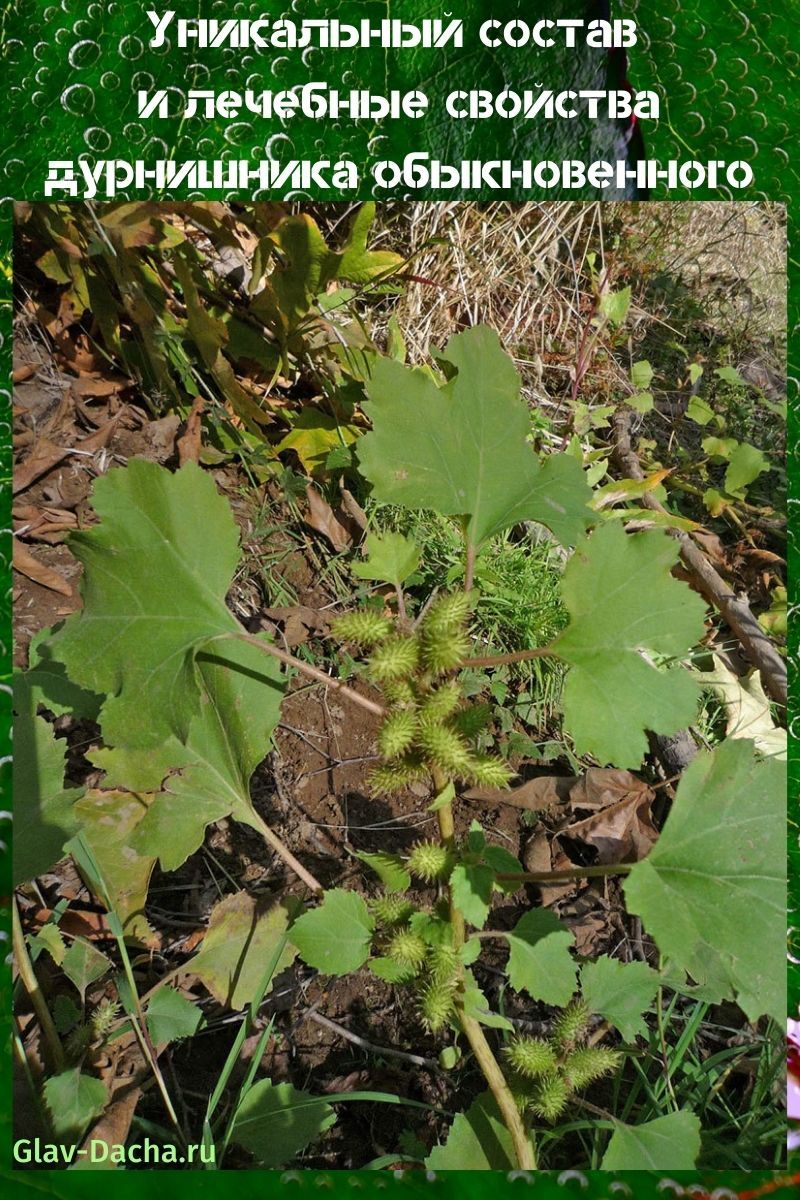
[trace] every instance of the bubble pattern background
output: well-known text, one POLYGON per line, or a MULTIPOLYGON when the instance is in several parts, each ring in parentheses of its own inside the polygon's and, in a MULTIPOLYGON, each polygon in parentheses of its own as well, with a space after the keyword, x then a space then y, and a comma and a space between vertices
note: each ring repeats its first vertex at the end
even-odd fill
MULTIPOLYGON (((251 114, 235 123, 137 120, 135 91, 169 86, 177 100, 189 87, 274 88, 325 78, 334 86, 421 88, 435 98, 457 88, 589 86, 608 71, 604 56, 529 49, 489 53, 468 34, 464 51, 410 51, 393 56, 381 51, 188 51, 148 49, 149 24, 141 7, 118 0, 86 4, 85 0, 20 0, 0 13, 0 34, 6 98, 0 153, 0 198, 42 199, 42 183, 49 158, 160 157, 306 157, 349 156, 363 166, 372 158, 397 157, 422 145, 444 160, 497 156, 584 157, 590 133, 581 127, 488 121, 475 124, 432 119, 379 130, 354 121, 269 127, 251 114)), ((796 127, 800 96, 800 4, 795 0, 620 0, 613 14, 637 18, 641 43, 630 53, 628 73, 633 86, 655 88, 662 97, 662 118, 644 129, 648 158, 747 159, 755 170, 755 185, 737 200, 777 199, 789 205, 790 235, 794 235, 800 190, 796 127)), ((419 1172, 392 1174, 293 1172, 257 1172, 235 1176, 240 1200, 269 1196, 381 1193, 476 1200, 497 1190, 543 1200, 618 1200, 711 1195, 714 1200, 730 1200, 746 1187, 749 1197, 768 1185, 778 1197, 793 1195, 797 1187, 767 1173, 679 1173, 676 1178, 629 1171, 617 1178, 601 1172, 495 1176, 464 1172, 437 1178, 419 1172)), ((3 575, 0 600, 0 687, 8 686, 10 639, 10 250, 11 203, 0 202, 0 550, 3 575)), ((319 1, 171 0, 179 16, 321 16, 319 1)), ((792 330, 789 370, 791 516, 800 500, 798 265, 790 250, 790 322, 792 330)), ((489 17, 585 16, 586 5, 565 0, 470 0, 463 13, 471 30, 489 17)), ((109 1186, 102 1174, 13 1173, 14 1194, 31 1192, 58 1197, 98 1195, 109 1186)), ((790 852, 793 919, 800 925, 800 851, 798 847, 798 754, 792 740, 790 852)), ((172 1186, 205 1200, 228 1192, 227 1179, 212 1172, 194 1172, 172 1186)), ((325 7, 325 14, 349 21, 387 16, 385 0, 350 0, 325 7)), ((0 781, 8 808, 9 716, 7 703, 0 715, 0 781)), ((407 20, 444 15, 418 0, 393 0, 390 16, 407 20)), ((5 1049, 11 982, 8 968, 0 971, 0 1036, 5 1049)), ((135 1172, 115 1176, 114 1189, 119 1200, 139 1195, 143 1185, 135 1172)), ((790 624, 793 724, 800 722, 797 700, 797 622, 790 624)), ((10 1178, 9 1113, 2 1105, 0 1175, 10 1178)), ((790 1008, 800 1005, 800 967, 790 970, 790 1008)), ((796 579, 800 551, 795 528, 790 532, 790 573, 796 579)), ((702 192, 668 193, 664 188, 653 199, 703 199, 702 192)), ((8 901, 0 899, 0 939, 7 938, 8 901)), ((9 857, 0 847, 0 867, 9 895, 9 857)), ((0 1063, 9 1096, 10 1057, 4 1049, 0 1063)), ((619 131, 605 130, 606 145, 619 131)))

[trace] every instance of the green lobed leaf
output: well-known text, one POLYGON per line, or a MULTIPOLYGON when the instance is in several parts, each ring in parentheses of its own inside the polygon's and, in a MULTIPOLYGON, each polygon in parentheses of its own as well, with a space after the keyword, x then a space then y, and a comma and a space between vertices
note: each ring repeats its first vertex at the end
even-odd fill
POLYGON ((549 909, 535 908, 524 914, 508 937, 510 949, 507 971, 510 984, 517 991, 526 991, 533 999, 561 1007, 567 1006, 575 991, 577 968, 570 952, 575 937, 549 909))
POLYGON ((607 291, 602 295, 599 305, 599 312, 608 319, 610 323, 616 326, 622 324, 626 318, 630 307, 632 294, 630 285, 617 291, 607 291))
POLYGON ((240 629, 224 600, 238 561, 238 534, 229 505, 217 492, 212 479, 191 462, 174 474, 150 462, 133 459, 125 469, 115 469, 97 480, 92 499, 100 524, 72 536, 70 546, 84 566, 83 611, 69 618, 48 644, 52 658, 64 664, 69 678, 80 686, 106 696, 100 716, 105 742, 115 747, 156 749, 172 736, 184 741, 201 704, 193 659, 199 647, 210 639, 240 629))
POLYGON ((140 786, 149 761, 164 782, 130 841, 138 853, 160 857, 163 870, 175 870, 202 842, 206 826, 229 814, 259 830, 262 822, 252 805, 249 784, 254 770, 267 754, 272 733, 279 719, 285 681, 277 661, 263 654, 252 644, 231 641, 216 648, 214 653, 199 652, 193 666, 201 708, 191 720, 185 746, 175 738, 169 738, 155 753, 129 752, 118 759, 115 751, 94 758, 112 769, 115 782, 134 787, 129 771, 140 786))
POLYGON ((580 976, 580 991, 591 1011, 609 1021, 622 1035, 626 1041, 631 1041, 638 1035, 647 1035, 647 1028, 642 1014, 648 1010, 658 990, 660 979, 659 974, 643 962, 623 963, 604 955, 594 962, 583 965, 580 976))
POLYGON ((289 1083, 274 1084, 271 1080, 261 1080, 248 1090, 237 1110, 231 1133, 232 1140, 250 1151, 262 1167, 277 1168, 287 1163, 336 1122, 336 1113, 325 1099, 296 1089, 289 1083))
POLYGON ((77 938, 64 956, 61 965, 63 971, 78 990, 83 1001, 87 989, 91 984, 103 976, 111 967, 111 961, 85 938, 77 938))
POLYGON ((510 358, 505 354, 494 331, 480 325, 451 337, 445 357, 455 372, 440 388, 429 372, 377 357, 366 387, 370 402, 364 407, 373 427, 358 443, 360 470, 372 484, 375 496, 382 501, 467 518, 467 538, 476 546, 502 530, 525 519, 542 522, 568 545, 577 540, 593 519, 586 506, 592 497, 579 462, 567 455, 550 455, 542 465, 527 443, 530 427, 529 414, 519 395, 519 378, 510 358))
POLYGON ((385 852, 371 853, 356 850, 355 856, 373 869, 379 877, 386 888, 393 892, 404 892, 411 886, 411 876, 400 856, 385 852))
POLYGON ((475 1099, 466 1112, 457 1114, 444 1143, 433 1148, 424 1163, 428 1169, 438 1171, 499 1170, 506 1171, 517 1166, 510 1135, 501 1117, 492 1093, 484 1092, 475 1099))
POLYGON ((483 927, 489 912, 495 873, 491 867, 483 865, 458 864, 453 870, 450 879, 450 885, 453 902, 462 913, 467 922, 479 929, 483 927))
MULTIPOLYGON (((258 992, 263 980, 265 964, 271 960, 285 939, 289 922, 297 908, 297 902, 292 896, 276 902, 268 899, 261 902, 242 890, 224 897, 212 910, 207 930, 200 950, 184 968, 201 980, 219 1003, 236 1010, 245 1008, 258 992)), ((273 978, 294 960, 294 948, 286 943, 273 973, 273 978)))
POLYGON ((292 942, 306 963, 328 974, 341 975, 357 970, 368 959, 374 923, 362 898, 358 894, 342 889, 333 889, 325 892, 320 906, 306 912, 295 921, 290 932, 292 942))
POLYGON ((104 1108, 106 1101, 106 1088, 100 1080, 81 1072, 77 1066, 47 1079, 44 1084, 44 1097, 50 1116, 54 1134, 59 1138, 71 1142, 77 1141, 90 1123, 104 1108))
MULTIPOLYGON (((685 415, 697 424, 703 426, 707 425, 714 417, 714 411, 707 400, 698 395, 691 396, 685 415)), ((694 367, 698 364, 692 364, 694 367)))
POLYGON ((572 622, 556 640, 553 648, 571 667, 563 693, 564 721, 579 754, 592 754, 601 762, 623 767, 638 767, 648 747, 645 730, 668 735, 690 724, 696 715, 698 688, 687 671, 659 669, 643 659, 641 652, 678 658, 686 654, 703 635, 705 602, 670 574, 679 554, 676 542, 661 530, 629 535, 613 522, 599 528, 577 548, 565 571, 561 592, 572 622))
POLYGON ((153 1044, 157 1046, 170 1043, 195 1034, 204 1022, 203 1014, 200 1008, 187 997, 170 986, 164 986, 157 990, 148 1004, 146 1012, 146 1023, 153 1044))
POLYGON ((639 1126, 631 1126, 616 1122, 614 1131, 602 1161, 601 1168, 606 1171, 657 1170, 692 1170, 700 1151, 700 1121, 692 1111, 682 1110, 658 1118, 639 1126))
POLYGON ((365 284, 377 278, 387 277, 403 266, 404 259, 394 252, 383 250, 367 250, 367 236, 375 218, 376 205, 371 201, 361 205, 354 217, 344 246, 342 250, 337 271, 337 278, 344 279, 357 284, 365 284))
POLYGON ((492 1010, 487 998, 479 986, 471 970, 465 969, 463 973, 463 992, 462 1001, 464 1013, 486 1027, 502 1029, 514 1033, 514 1026, 508 1019, 492 1010))
POLYGON ((762 474, 771 469, 771 463, 764 453, 748 443, 740 443, 731 453, 725 475, 724 487, 727 492, 734 495, 743 493, 747 486, 762 474))
POLYGON ((629 912, 638 915, 664 955, 701 985, 717 987, 719 997, 733 996, 751 1021, 767 1013, 782 1022, 785 1017, 785 941, 786 881, 785 858, 786 798, 785 766, 776 760, 756 758, 753 742, 729 738, 712 752, 699 755, 684 774, 664 830, 647 858, 633 867, 624 887, 629 912))
POLYGON ((400 586, 418 567, 420 562, 419 549, 413 539, 391 531, 381 534, 371 533, 366 536, 365 546, 368 555, 365 560, 352 562, 351 572, 358 578, 400 586))

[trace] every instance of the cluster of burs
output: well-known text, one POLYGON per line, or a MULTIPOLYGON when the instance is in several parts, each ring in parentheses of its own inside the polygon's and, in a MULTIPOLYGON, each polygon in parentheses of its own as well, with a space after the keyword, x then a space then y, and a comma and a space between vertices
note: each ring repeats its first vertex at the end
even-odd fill
POLYGON ((437 774, 478 786, 505 787, 514 773, 501 759, 478 751, 475 742, 489 721, 491 709, 485 704, 465 705, 460 687, 451 674, 461 666, 471 650, 467 627, 474 601, 469 593, 445 594, 432 605, 412 631, 398 631, 391 619, 368 609, 345 615, 333 623, 333 635, 370 653, 366 674, 382 687, 389 709, 379 733, 379 747, 384 763, 370 775, 370 788, 377 796, 401 790, 415 780, 437 774))

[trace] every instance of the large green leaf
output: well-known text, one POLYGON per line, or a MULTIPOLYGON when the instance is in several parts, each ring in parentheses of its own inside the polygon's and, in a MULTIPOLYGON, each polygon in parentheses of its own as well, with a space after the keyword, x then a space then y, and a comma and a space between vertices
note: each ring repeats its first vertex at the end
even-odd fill
POLYGON ((81 686, 107 696, 100 715, 106 744, 147 749, 157 748, 172 735, 184 740, 201 701, 194 664, 195 651, 208 639, 240 629, 224 602, 238 559, 238 535, 230 508, 216 490, 212 479, 192 463, 174 474, 150 462, 131 460, 126 468, 112 471, 97 480, 92 500, 101 524, 73 536, 69 544, 84 566, 84 611, 70 618, 50 642, 51 656, 64 664, 70 678, 81 686))
POLYGON ((713 752, 699 755, 684 774, 663 833, 646 859, 634 866, 624 886, 629 911, 640 916, 664 955, 700 984, 716 986, 720 998, 732 994, 751 1021, 766 1013, 782 1022, 785 1017, 785 925, 786 901, 785 834, 786 821, 785 768, 780 762, 755 757, 753 742, 730 738, 713 752))
POLYGON ((700 1148, 700 1121, 694 1113, 684 1110, 657 1118, 638 1127, 615 1122, 615 1129, 601 1164, 605 1171, 656 1170, 693 1170, 700 1148))
POLYGON ((232 1140, 248 1149, 263 1168, 278 1168, 292 1159, 335 1122, 336 1114, 324 1097, 317 1097, 296 1089, 289 1083, 274 1084, 269 1080, 261 1080, 248 1091, 237 1111, 231 1134, 232 1140))
POLYGON ((325 891, 321 905, 305 913, 295 921, 290 933, 291 940, 306 963, 328 974, 341 975, 357 970, 368 958, 372 932, 374 924, 363 899, 357 894, 341 888, 325 891))
POLYGON ((601 762, 623 767, 637 767, 647 750, 646 730, 667 735, 691 723, 696 713, 698 690, 690 675, 681 669, 663 670, 647 662, 643 654, 680 658, 702 637, 705 605, 700 597, 670 575, 679 553, 675 541, 660 531, 628 535, 613 522, 599 528, 577 548, 566 569, 562 586, 563 599, 570 613, 571 623, 555 642, 555 651, 572 666, 565 684, 563 699, 565 725, 574 739, 578 754, 592 754, 601 762))
POLYGON ((586 506, 591 495, 579 463, 569 455, 552 455, 542 465, 526 441, 531 429, 529 414, 519 395, 519 378, 510 357, 505 354, 495 333, 483 325, 456 334, 447 345, 446 358, 455 374, 440 388, 427 370, 409 368, 389 358, 377 358, 366 387, 370 403, 364 407, 374 427, 358 444, 359 463, 379 500, 416 509, 430 508, 449 515, 467 517, 467 536, 474 546, 519 521, 532 520, 548 525, 563 542, 574 543, 593 519, 586 506))
MULTIPOLYGON (((214 653, 199 651, 194 663, 201 708, 190 724, 185 746, 172 737, 154 755, 162 777, 170 772, 133 836, 132 844, 140 853, 158 856, 165 871, 175 869, 202 843, 205 827, 229 814, 258 829, 262 824, 251 803, 249 784, 252 773, 267 753, 272 733, 279 719, 284 683, 277 662, 247 642, 221 643, 214 653)), ((148 752, 125 755, 124 766, 129 769, 136 763, 135 779, 148 752)), ((114 752, 100 761, 115 768, 114 752)), ((123 773, 115 770, 115 779, 123 773)))
POLYGON ((485 1092, 477 1097, 466 1112, 457 1114, 444 1144, 434 1147, 425 1161, 426 1168, 438 1171, 497 1170, 506 1171, 515 1167, 516 1163, 511 1137, 502 1119, 491 1093, 485 1092))
POLYGON ((48 870, 64 853, 64 844, 79 827, 74 806, 83 793, 81 789, 63 787, 67 741, 56 739, 52 725, 37 715, 37 703, 41 698, 33 672, 14 676, 14 814, 13 871, 15 884, 25 882, 48 870))
POLYGON ((518 991, 527 991, 532 998, 552 1005, 567 1006, 576 988, 576 964, 569 951, 575 937, 548 909, 536 908, 526 913, 508 936, 510 951, 507 972, 511 986, 518 991))
POLYGON ((626 1040, 631 1041, 638 1034, 646 1035, 647 1028, 642 1016, 653 1001, 659 986, 660 976, 644 962, 620 962, 607 956, 602 956, 594 962, 584 965, 581 971, 580 990, 591 1011, 603 1017, 618 1029, 626 1040))

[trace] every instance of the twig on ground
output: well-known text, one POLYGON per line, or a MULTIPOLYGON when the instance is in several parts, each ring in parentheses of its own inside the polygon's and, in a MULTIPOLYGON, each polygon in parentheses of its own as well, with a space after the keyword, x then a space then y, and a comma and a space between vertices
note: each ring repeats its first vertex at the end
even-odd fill
POLYGON ((387 1057, 391 1057, 406 1061, 416 1066, 423 1066, 436 1071, 440 1070, 439 1064, 435 1060, 391 1047, 380 1046, 354 1033, 350 1030, 318 1012, 310 1009, 305 1015, 309 1019, 320 1025, 369 1053, 387 1057))
MULTIPOLYGON (((736 595, 711 564, 705 554, 686 532, 674 529, 670 531, 679 543, 681 559, 705 597, 719 612, 739 640, 747 658, 759 671, 764 688, 773 700, 784 707, 787 703, 787 674, 786 665, 773 644, 759 624, 745 598, 736 595)), ((630 433, 631 411, 621 407, 613 417, 614 457, 623 474, 631 479, 642 480, 644 476, 638 457, 632 446, 630 433)), ((668 512, 654 496, 647 492, 642 498, 642 504, 653 511, 668 512)))

